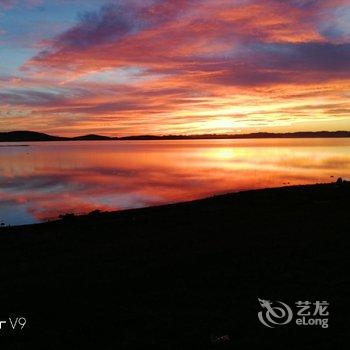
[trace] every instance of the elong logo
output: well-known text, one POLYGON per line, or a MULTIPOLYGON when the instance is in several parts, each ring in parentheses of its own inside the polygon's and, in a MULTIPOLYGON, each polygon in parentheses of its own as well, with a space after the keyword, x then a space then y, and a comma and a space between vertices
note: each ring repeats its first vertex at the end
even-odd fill
MULTIPOLYGON (((313 303, 309 301, 299 301, 294 304, 299 309, 296 313, 296 315, 301 316, 295 319, 295 324, 299 326, 320 326, 323 328, 328 328, 328 320, 329 312, 327 311, 329 304, 327 301, 316 301, 313 303)), ((293 312, 290 306, 280 301, 271 301, 258 298, 259 303, 263 310, 258 312, 258 319, 263 325, 269 328, 273 328, 277 326, 286 325, 292 321, 293 317, 293 312)))
POLYGON ((284 325, 289 323, 292 319, 293 313, 290 307, 286 304, 280 301, 274 302, 278 305, 271 305, 274 304, 270 301, 261 299, 258 299, 260 304, 264 310, 258 313, 258 317, 261 323, 267 327, 272 328, 277 325, 284 325))

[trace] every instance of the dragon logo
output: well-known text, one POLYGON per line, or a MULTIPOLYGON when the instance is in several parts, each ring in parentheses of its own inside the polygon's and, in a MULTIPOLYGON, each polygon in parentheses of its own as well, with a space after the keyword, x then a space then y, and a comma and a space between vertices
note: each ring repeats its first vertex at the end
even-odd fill
POLYGON ((292 319, 293 315, 292 311, 290 307, 284 303, 280 301, 272 302, 268 300, 258 299, 261 306, 265 310, 258 312, 258 317, 261 323, 267 327, 273 328, 277 325, 284 325, 289 323, 292 319), (276 306, 273 304, 277 304, 276 306))

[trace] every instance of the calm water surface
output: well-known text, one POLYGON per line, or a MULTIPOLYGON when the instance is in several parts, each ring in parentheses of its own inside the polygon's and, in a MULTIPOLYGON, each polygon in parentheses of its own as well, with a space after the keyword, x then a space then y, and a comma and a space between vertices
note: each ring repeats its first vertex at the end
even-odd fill
POLYGON ((263 140, 189 140, 167 141, 99 141, 77 142, 51 142, 8 144, 0 144, 0 223, 15 225, 43 221, 54 218, 63 213, 86 213, 96 209, 107 210, 141 207, 157 204, 188 200, 225 192, 293 184, 301 184, 330 181, 337 177, 350 178, 350 139, 267 139, 263 140))

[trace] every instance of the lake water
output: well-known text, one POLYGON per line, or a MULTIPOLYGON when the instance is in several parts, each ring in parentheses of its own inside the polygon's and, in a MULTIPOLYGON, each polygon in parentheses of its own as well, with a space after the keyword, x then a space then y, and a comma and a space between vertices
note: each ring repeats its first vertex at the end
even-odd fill
POLYGON ((96 209, 109 210, 142 207, 158 204, 188 200, 226 192, 277 186, 334 181, 337 177, 350 178, 350 139, 266 139, 262 140, 188 140, 166 141, 98 141, 76 142, 50 142, 10 144, 0 144, 0 223, 15 225, 46 221, 64 213, 86 213, 96 209))

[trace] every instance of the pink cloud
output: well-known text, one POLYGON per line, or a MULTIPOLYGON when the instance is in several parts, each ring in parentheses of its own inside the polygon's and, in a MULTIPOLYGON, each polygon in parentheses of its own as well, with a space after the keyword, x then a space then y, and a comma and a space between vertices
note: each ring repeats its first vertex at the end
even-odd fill
POLYGON ((253 124, 265 116, 264 126, 274 119, 280 122, 294 120, 299 116, 305 119, 312 114, 308 108, 299 109, 299 99, 313 104, 313 97, 323 98, 318 115, 323 118, 343 117, 349 106, 345 101, 344 92, 350 78, 350 44, 343 37, 341 41, 324 30, 324 22, 332 23, 338 7, 347 5, 345 1, 300 1, 296 0, 236 1, 173 0, 141 1, 116 1, 97 10, 83 14, 74 26, 58 35, 40 42, 37 48, 41 50, 23 66, 23 79, 18 83, 0 82, 6 88, 0 96, 14 115, 18 109, 25 112, 34 125, 39 125, 44 118, 50 128, 77 129, 83 124, 88 131, 107 130, 116 124, 122 133, 138 133, 144 124, 158 132, 178 130, 186 132, 191 131, 191 121, 198 127, 217 114, 237 120, 245 119, 253 124), (117 70, 139 71, 137 78, 126 72, 123 80, 118 74, 112 79, 117 70), (340 108, 326 106, 327 98, 338 102, 340 108), (287 95, 295 108, 287 109, 284 105, 287 95), (92 80, 87 78, 103 72, 104 78, 92 80), (302 97, 296 96, 296 91, 302 93, 302 97), (111 79, 104 79, 110 72, 111 79))

